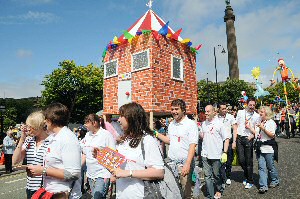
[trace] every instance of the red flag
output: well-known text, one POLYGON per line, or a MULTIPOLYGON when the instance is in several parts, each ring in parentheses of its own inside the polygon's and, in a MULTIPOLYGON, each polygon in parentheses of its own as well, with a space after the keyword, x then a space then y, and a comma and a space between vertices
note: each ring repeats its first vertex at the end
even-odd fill
POLYGON ((154 30, 152 31, 153 37, 157 40, 161 39, 160 38, 160 36, 158 32, 154 30))
POLYGON ((197 46, 196 45, 195 49, 198 50, 202 47, 202 44, 201 44, 197 46))
POLYGON ((179 35, 180 36, 182 29, 183 28, 180 29, 174 33, 171 37, 173 39, 178 40, 179 35))

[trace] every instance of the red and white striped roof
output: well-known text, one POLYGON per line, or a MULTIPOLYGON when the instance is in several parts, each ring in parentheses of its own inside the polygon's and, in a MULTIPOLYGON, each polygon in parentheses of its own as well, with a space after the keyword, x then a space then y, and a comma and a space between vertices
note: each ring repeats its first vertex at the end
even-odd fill
MULTIPOLYGON (((158 31, 166 24, 153 10, 149 9, 146 13, 133 24, 127 31, 132 35, 136 35, 137 32, 141 32, 143 30, 153 30, 158 31)), ((168 26, 168 33, 174 34, 175 32, 173 29, 168 26)), ((180 41, 184 40, 179 36, 178 39, 180 41)), ((125 39, 123 35, 119 38, 121 38, 125 39)))

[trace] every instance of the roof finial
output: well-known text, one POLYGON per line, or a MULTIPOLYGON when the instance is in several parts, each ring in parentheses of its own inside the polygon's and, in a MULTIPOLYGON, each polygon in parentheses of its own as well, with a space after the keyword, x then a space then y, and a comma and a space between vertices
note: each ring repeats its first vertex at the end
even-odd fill
POLYGON ((149 2, 145 5, 148 6, 151 11, 152 7, 153 0, 149 0, 149 2))

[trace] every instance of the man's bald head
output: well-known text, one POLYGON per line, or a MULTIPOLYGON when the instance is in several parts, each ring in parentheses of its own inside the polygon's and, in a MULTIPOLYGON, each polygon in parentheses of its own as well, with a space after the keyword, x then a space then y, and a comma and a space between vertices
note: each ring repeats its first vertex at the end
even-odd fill
POLYGON ((211 105, 207 105, 205 108, 205 115, 207 120, 211 121, 215 115, 214 107, 211 105))

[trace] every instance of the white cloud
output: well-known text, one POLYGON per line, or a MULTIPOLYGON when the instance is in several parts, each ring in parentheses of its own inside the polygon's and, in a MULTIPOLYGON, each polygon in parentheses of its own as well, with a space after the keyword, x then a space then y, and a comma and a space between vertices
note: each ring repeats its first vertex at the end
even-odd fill
POLYGON ((53 2, 53 0, 25 0, 27 1, 21 0, 11 0, 19 4, 22 3, 22 4, 37 5, 44 4, 48 4, 53 2))
MULTIPOLYGON (((269 3, 263 1, 247 0, 231 1, 236 18, 235 25, 237 41, 238 58, 240 73, 240 78, 251 82, 255 81, 251 75, 252 68, 260 65, 262 73, 261 77, 264 86, 269 85, 271 79, 279 57, 285 58, 287 65, 292 68, 296 76, 300 74, 300 67, 297 67, 300 62, 299 50, 300 46, 300 22, 299 24, 300 15, 299 11, 300 7, 300 2, 297 0, 290 0, 283 3, 280 1, 276 1, 269 3)), ((191 38, 194 46, 200 43, 204 44, 197 57, 197 73, 198 79, 204 79, 208 76, 210 80, 215 81, 215 74, 213 48, 219 44, 227 46, 226 25, 223 20, 225 7, 224 1, 216 0, 205 1, 185 0, 164 0, 164 18, 170 21, 170 25, 175 29, 182 27, 183 29, 182 36, 186 38, 191 38)), ((221 54, 221 49, 216 51, 218 76, 218 81, 224 81, 228 75, 228 54, 224 55, 221 54)))
POLYGON ((59 17, 52 13, 46 12, 42 12, 28 11, 26 14, 18 15, 0 16, 0 24, 8 25, 15 24, 26 24, 30 23, 39 24, 46 24, 56 22, 59 18, 59 17))
POLYGON ((17 82, 15 84, 13 81, 9 82, 1 82, 0 86, 0 90, 1 90, 0 96, 3 97, 4 93, 6 98, 15 98, 15 99, 31 97, 36 96, 41 96, 41 90, 43 90, 43 87, 38 80, 26 79, 16 79, 17 82))
POLYGON ((27 58, 32 57, 33 54, 31 50, 22 49, 18 49, 17 52, 17 57, 20 58, 27 58))

